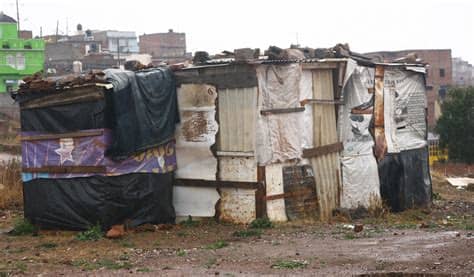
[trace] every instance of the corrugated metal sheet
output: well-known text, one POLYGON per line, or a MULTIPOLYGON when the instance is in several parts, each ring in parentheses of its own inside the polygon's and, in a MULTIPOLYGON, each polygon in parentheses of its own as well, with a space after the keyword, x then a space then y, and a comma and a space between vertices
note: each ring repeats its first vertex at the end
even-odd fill
POLYGON ((221 89, 218 94, 218 110, 220 130, 218 139, 219 151, 240 152, 254 152, 255 146, 255 136, 257 104, 257 87, 251 88, 227 89, 221 89))
MULTIPOLYGON (((318 196, 321 220, 326 220, 331 217, 332 210, 339 205, 340 183, 340 165, 338 153, 331 153, 312 158, 311 161, 315 176, 316 188, 318 196)), ((314 135, 314 146, 317 147, 332 144, 338 142, 335 106, 333 105, 315 105, 313 109, 314 135)), ((333 75, 331 70, 313 70, 313 99, 334 100, 333 75)))

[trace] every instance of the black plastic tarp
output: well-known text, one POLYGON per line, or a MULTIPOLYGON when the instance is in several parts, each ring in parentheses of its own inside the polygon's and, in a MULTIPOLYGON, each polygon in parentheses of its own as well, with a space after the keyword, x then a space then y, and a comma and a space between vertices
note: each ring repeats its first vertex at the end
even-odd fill
POLYGON ((38 131, 52 133, 61 133, 91 129, 98 129, 107 127, 106 121, 105 100, 97 100, 99 101, 77 103, 73 104, 46 107, 31 109, 25 109, 21 110, 21 131, 38 131))
POLYGON ((174 136, 175 124, 179 122, 179 115, 175 82, 173 72, 167 68, 159 68, 136 72, 111 69, 105 71, 107 80, 113 84, 113 93, 107 93, 106 96, 111 106, 112 120, 113 140, 112 144, 108 150, 107 155, 120 159, 131 154, 159 145, 167 141, 174 136))
POLYGON ((173 173, 157 174, 133 173, 125 175, 110 177, 98 176, 78 178, 48 179, 35 179, 24 183, 24 203, 25 217, 42 228, 53 229, 83 230, 99 223, 104 230, 115 224, 129 224, 133 227, 146 223, 158 224, 163 223, 175 223, 175 213, 172 201, 172 193, 173 173))
POLYGON ((399 153, 386 154, 383 160, 379 162, 378 166, 379 170, 380 186, 382 199, 387 203, 393 212, 398 212, 409 208, 426 207, 431 204, 432 192, 431 180, 429 171, 428 152, 427 148, 402 151, 399 153))

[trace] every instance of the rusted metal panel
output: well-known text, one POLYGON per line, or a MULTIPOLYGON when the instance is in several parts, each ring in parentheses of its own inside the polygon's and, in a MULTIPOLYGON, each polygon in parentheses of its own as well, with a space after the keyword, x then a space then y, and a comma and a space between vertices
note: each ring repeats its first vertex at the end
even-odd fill
POLYGON ((231 89, 220 89, 218 95, 219 124, 220 128, 218 136, 218 147, 219 151, 238 152, 244 152, 255 153, 255 132, 256 124, 257 102, 257 96, 258 92, 256 87, 251 88, 231 89))
POLYGON ((283 170, 284 194, 286 214, 290 220, 309 218, 314 219, 319 217, 319 209, 316 192, 316 187, 312 168, 308 165, 304 165, 302 166, 294 166, 284 167, 283 170))
MULTIPOLYGON (((340 165, 338 153, 331 153, 311 158, 311 162, 314 172, 321 220, 326 220, 330 218, 333 209, 339 205, 340 182, 340 165)), ((315 105, 313 109, 314 135, 314 147, 318 147, 338 143, 336 120, 336 107, 333 105, 315 105)), ((332 70, 313 70, 313 99, 334 100, 333 74, 332 70)))
POLYGON ((257 163, 254 157, 230 157, 226 156, 222 157, 219 156, 219 184, 233 183, 254 184, 257 185, 252 187, 228 188, 222 187, 220 190, 221 199, 220 203, 219 216, 220 220, 229 221, 236 223, 248 223, 256 218, 256 191, 262 189, 263 185, 257 182, 257 163))
POLYGON ((244 224, 248 224, 249 223, 256 218, 255 199, 255 190, 239 189, 231 189, 228 188, 220 190, 220 210, 219 219, 222 221, 244 224))
POLYGON ((375 143, 374 150, 374 154, 378 161, 381 161, 387 152, 387 145, 385 137, 384 122, 384 92, 383 94, 384 86, 384 67, 381 65, 377 65, 375 68, 374 105, 374 137, 375 143))
POLYGON ((178 103, 181 119, 181 123, 177 128, 177 142, 176 146, 178 169, 176 172, 176 178, 189 179, 216 180, 217 164, 217 159, 213 154, 210 148, 215 143, 215 139, 218 129, 218 125, 215 119, 216 108, 215 104, 217 96, 216 88, 212 86, 203 84, 187 84, 181 86, 178 90, 178 103))

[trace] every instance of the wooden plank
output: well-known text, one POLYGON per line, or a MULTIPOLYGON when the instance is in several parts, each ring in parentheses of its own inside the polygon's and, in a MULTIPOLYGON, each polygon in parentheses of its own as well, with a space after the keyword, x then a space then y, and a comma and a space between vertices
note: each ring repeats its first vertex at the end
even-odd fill
POLYGON ((387 145, 385 136, 384 123, 384 67, 381 65, 376 65, 375 69, 374 94, 374 139, 375 143, 374 150, 374 154, 378 161, 381 161, 385 155, 387 151, 387 145))
POLYGON ((305 99, 301 101, 300 102, 301 106, 303 106, 307 104, 319 104, 336 105, 344 105, 344 101, 342 100, 337 99, 333 100, 319 99, 305 99))
POLYGON ((268 109, 262 110, 260 111, 261 115, 279 114, 288 113, 298 112, 302 112, 306 109, 303 107, 293 107, 295 108, 290 108, 272 109, 268 109))
POLYGON ((255 155, 256 154, 252 151, 253 152, 249 152, 231 151, 218 151, 216 152, 217 156, 237 157, 254 157, 255 155))
POLYGON ((77 174, 86 173, 92 173, 105 174, 106 172, 106 167, 104 166, 42 166, 44 167, 28 168, 22 168, 22 171, 28 173, 55 173, 62 174, 79 173, 77 174))
POLYGON ((94 136, 99 136, 103 135, 103 130, 96 130, 92 131, 72 132, 67 133, 55 134, 47 134, 28 136, 23 136, 21 137, 21 141, 27 141, 48 140, 52 139, 69 138, 87 137, 94 136))
POLYGON ((266 196, 266 200, 272 200, 286 198, 292 198, 299 197, 313 193, 313 192, 311 189, 307 188, 301 188, 303 189, 295 190, 290 192, 273 195, 266 196))
POLYGON ((302 67, 302 69, 337 69, 338 67, 338 63, 336 62, 319 62, 321 63, 316 62, 314 63, 301 63, 302 67))
POLYGON ((263 185, 258 182, 249 182, 227 181, 217 181, 211 180, 189 179, 175 179, 174 185, 177 186, 203 187, 228 188, 233 188, 254 189, 258 189, 263 185))
POLYGON ((265 176, 265 166, 258 166, 257 169, 257 181, 263 185, 259 187, 255 193, 256 217, 259 218, 263 218, 267 216, 266 201, 266 197, 265 176))
POLYGON ((330 153, 339 152, 343 150, 343 144, 342 142, 338 142, 336 143, 330 144, 313 148, 305 149, 303 149, 303 153, 302 157, 305 158, 309 158, 316 157, 328 154, 330 153))
POLYGON ((104 98, 103 88, 97 87, 94 83, 93 85, 88 85, 76 87, 69 89, 63 90, 60 92, 48 95, 30 100, 20 103, 20 109, 29 109, 47 107, 72 104, 77 103, 90 102, 100 100, 104 98))

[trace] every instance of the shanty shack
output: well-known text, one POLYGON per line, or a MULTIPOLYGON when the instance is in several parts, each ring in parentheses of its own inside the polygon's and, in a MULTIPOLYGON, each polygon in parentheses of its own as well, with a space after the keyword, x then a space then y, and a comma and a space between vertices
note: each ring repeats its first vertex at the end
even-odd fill
POLYGON ((253 60, 241 62, 212 61, 176 72, 181 120, 177 133, 177 160, 176 183, 180 198, 190 205, 185 211, 176 210, 182 215, 211 216, 216 213, 220 219, 246 223, 257 217, 266 216, 275 221, 283 221, 306 217, 328 219, 335 208, 355 209, 359 207, 370 208, 380 207, 383 200, 395 211, 417 206, 428 206, 431 200, 431 185, 427 156, 426 104, 424 66, 417 64, 380 64, 348 58, 329 59, 269 60, 253 60), (198 190, 202 197, 194 197, 198 190), (213 204, 219 198, 215 211, 213 204))
POLYGON ((45 80, 40 78, 28 81, 19 92, 18 99, 21 109, 23 174, 26 217, 36 224, 54 228, 83 229, 98 222, 105 227, 126 222, 133 226, 145 223, 171 223, 177 216, 214 217, 226 221, 248 223, 258 217, 267 217, 274 222, 305 218, 327 220, 336 208, 377 208, 384 201, 395 211, 417 206, 428 206, 431 200, 431 184, 427 156, 426 104, 424 66, 416 64, 380 64, 349 58, 270 60, 266 59, 209 61, 173 72, 162 68, 137 71, 107 70, 104 75, 94 74, 72 79, 45 80))

